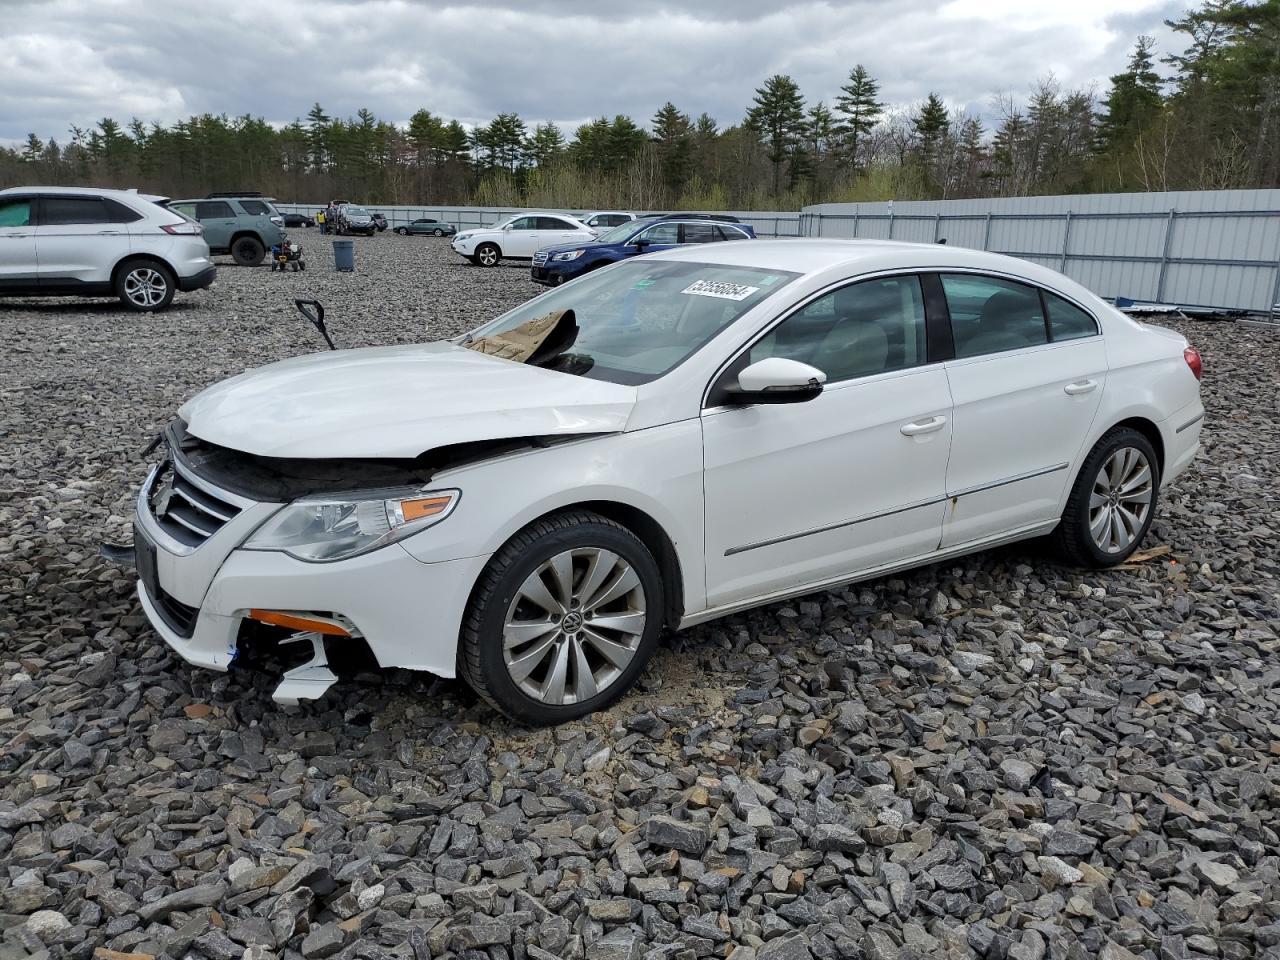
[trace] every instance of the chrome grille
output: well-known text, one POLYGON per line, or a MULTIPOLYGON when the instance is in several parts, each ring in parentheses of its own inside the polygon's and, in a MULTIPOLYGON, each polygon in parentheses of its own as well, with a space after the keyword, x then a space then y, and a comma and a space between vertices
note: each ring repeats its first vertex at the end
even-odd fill
POLYGON ((197 486, 170 463, 165 463, 157 472, 147 496, 148 507, 160 528, 176 541, 192 548, 200 546, 240 512, 240 508, 216 496, 197 486))
POLYGON ((533 258, 533 266, 544 266, 548 259, 548 253, 544 251, 537 251, 533 258))

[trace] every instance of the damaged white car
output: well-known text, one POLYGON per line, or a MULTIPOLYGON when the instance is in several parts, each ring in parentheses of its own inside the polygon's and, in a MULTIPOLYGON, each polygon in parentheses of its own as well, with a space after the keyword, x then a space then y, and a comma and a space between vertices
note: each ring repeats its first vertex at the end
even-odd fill
POLYGON ((332 682, 325 645, 366 645, 379 664, 462 677, 500 710, 527 723, 557 723, 607 706, 634 683, 663 633, 755 605, 1050 532, 1075 562, 1107 566, 1128 558, 1148 530, 1161 488, 1186 468, 1200 445, 1199 357, 1179 334, 1134 322, 1071 280, 1030 263, 956 247, 856 241, 789 240, 676 249, 619 263, 548 292, 456 341, 314 354, 272 364, 211 387, 181 407, 138 499, 134 547, 142 605, 157 631, 186 661, 209 668, 228 669, 251 624, 269 624, 314 652, 311 662, 286 673, 276 697, 284 702, 320 695, 332 682))

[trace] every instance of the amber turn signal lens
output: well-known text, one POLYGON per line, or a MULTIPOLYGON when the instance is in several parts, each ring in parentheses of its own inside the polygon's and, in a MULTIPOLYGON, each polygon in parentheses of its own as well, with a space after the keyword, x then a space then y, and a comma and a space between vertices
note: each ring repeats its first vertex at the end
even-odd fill
POLYGON ((333 621, 309 617, 303 615, 256 609, 249 610, 249 618, 264 623, 300 631, 312 632, 332 636, 351 636, 350 632, 333 621))
POLYGON ((409 499, 400 501, 402 515, 405 522, 409 522, 428 517, 437 515, 446 509, 452 500, 452 496, 440 496, 415 499, 409 499))

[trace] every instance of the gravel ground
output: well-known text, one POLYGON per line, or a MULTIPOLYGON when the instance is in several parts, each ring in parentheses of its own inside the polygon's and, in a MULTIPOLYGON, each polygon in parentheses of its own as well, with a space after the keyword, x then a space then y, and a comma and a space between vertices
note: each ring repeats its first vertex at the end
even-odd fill
POLYGON ((224 267, 217 285, 158 317, 134 317, 110 302, 0 301, 0 960, 43 954, 109 960, 393 957, 804 960, 810 957, 1164 958, 1280 956, 1280 643, 1277 638, 1280 427, 1276 426, 1276 335, 1208 322, 1180 325, 1205 354, 1208 421, 1199 465, 1165 496, 1142 559, 1105 574, 1066 569, 1030 547, 1011 548, 746 613, 680 635, 656 658, 642 689, 605 714, 555 730, 525 731, 498 718, 457 683, 403 672, 357 675, 314 705, 278 710, 263 674, 201 672, 182 665, 145 625, 128 577, 95 557, 100 539, 125 539, 144 444, 187 395, 247 366, 318 348, 318 336, 293 313, 292 296, 321 298, 340 346, 413 341, 455 333, 534 293, 524 267, 472 269, 435 240, 387 235, 357 242, 359 274, 337 275, 319 254, 303 275, 224 267))

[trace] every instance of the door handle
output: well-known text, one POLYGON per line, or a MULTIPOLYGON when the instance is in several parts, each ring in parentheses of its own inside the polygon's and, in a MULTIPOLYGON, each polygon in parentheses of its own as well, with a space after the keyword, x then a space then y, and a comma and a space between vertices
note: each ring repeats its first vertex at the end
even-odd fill
POLYGON ((947 422, 947 418, 943 416, 935 416, 927 420, 904 424, 899 431, 905 436, 911 437, 935 432, 943 428, 947 422))
POLYGON ((116 230, 101 230, 97 232, 97 235, 104 236, 116 236, 121 235, 122 231, 116 230))
POLYGON ((1086 394, 1094 390, 1098 384, 1096 380, 1087 379, 1069 384, 1064 387, 1064 392, 1070 396, 1074 396, 1086 394))

